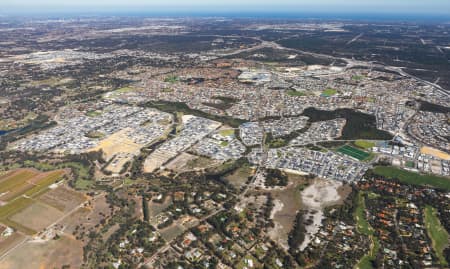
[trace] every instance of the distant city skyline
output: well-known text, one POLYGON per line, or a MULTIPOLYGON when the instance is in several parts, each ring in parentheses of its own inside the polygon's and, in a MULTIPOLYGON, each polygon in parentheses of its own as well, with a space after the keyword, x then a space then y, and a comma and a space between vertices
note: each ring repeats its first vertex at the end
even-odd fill
POLYGON ((293 12, 303 13, 307 12, 322 13, 356 13, 391 14, 395 13, 402 14, 424 14, 428 15, 437 14, 437 15, 450 14, 450 1, 446 0, 430 0, 426 1, 420 0, 379 0, 375 1, 351 0, 280 0, 276 1, 272 0, 267 1, 255 0, 218 0, 214 1, 200 0, 192 0, 188 2, 180 0, 107 0, 69 0, 65 1, 57 0, 2 0, 0 3, 0 13, 12 11, 19 13, 24 13, 36 11, 73 11, 77 10, 84 11, 126 11, 173 12, 177 11, 186 12, 211 12, 215 13, 226 12, 232 12, 236 13, 243 12, 293 12))

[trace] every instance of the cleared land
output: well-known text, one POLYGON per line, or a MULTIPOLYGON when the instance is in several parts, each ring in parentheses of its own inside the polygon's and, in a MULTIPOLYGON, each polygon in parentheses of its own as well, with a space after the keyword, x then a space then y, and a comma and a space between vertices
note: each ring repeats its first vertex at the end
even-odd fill
POLYGON ((425 220, 425 224, 428 234, 432 241, 432 245, 435 252, 442 266, 447 266, 448 264, 442 251, 448 246, 449 242, 449 235, 445 229, 442 225, 437 215, 436 209, 430 206, 426 206, 425 211, 424 210, 425 215, 424 220, 425 220))
POLYGON ((197 156, 183 152, 167 164, 166 167, 167 168, 174 171, 179 172, 185 170, 187 164, 191 161, 197 158, 197 156))
POLYGON ((25 236, 19 233, 15 232, 13 234, 7 237, 1 237, 0 240, 0 255, 2 255, 8 251, 10 249, 21 242, 21 241, 25 239, 25 236))
POLYGON ((269 235, 271 239, 279 243, 286 250, 289 248, 288 241, 289 232, 292 230, 298 210, 302 208, 302 200, 301 191, 307 186, 308 182, 301 175, 289 174, 289 182, 291 182, 286 188, 270 191, 273 197, 275 206, 271 213, 271 216, 274 222, 275 226, 270 230, 269 235))
POLYGON ((343 145, 345 146, 340 147, 337 151, 361 161, 367 159, 370 155, 369 153, 365 152, 353 147, 347 145, 343 145))
POLYGON ((111 135, 105 139, 101 141, 96 147, 89 150, 90 151, 95 151, 102 150, 105 156, 105 159, 109 160, 117 155, 117 160, 115 160, 109 165, 107 169, 114 173, 118 173, 126 162, 131 160, 133 156, 138 154, 143 145, 135 143, 129 138, 127 134, 132 129, 126 128, 122 130, 111 135))
POLYGON ((82 242, 70 238, 63 235, 59 240, 51 240, 43 242, 38 242, 30 241, 14 250, 0 262, 0 268, 5 269, 28 268, 61 268, 65 265, 70 265, 70 268, 80 268, 83 261, 83 253, 82 242))
POLYGON ((253 174, 254 169, 252 168, 248 165, 243 165, 243 166, 237 169, 232 173, 231 174, 226 176, 225 179, 232 185, 236 188, 241 188, 247 181, 249 176, 252 176, 253 174))
POLYGON ((397 168, 388 166, 378 166, 373 169, 375 174, 388 178, 392 178, 397 179, 401 182, 409 184, 425 186, 430 186, 445 190, 450 191, 450 178, 441 177, 427 174, 422 174, 411 172, 397 168))
POLYGON ((429 155, 442 159, 446 160, 450 160, 450 155, 444 152, 437 149, 436 149, 429 147, 423 147, 420 149, 421 153, 429 155))

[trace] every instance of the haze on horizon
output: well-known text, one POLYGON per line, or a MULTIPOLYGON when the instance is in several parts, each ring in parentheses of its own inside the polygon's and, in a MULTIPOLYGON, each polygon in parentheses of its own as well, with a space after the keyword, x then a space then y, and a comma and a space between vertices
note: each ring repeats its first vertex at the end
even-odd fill
POLYGON ((374 0, 370 1, 354 0, 277 0, 268 0, 264 1, 258 0, 217 0, 213 2, 209 0, 192 0, 188 2, 181 0, 78 0, 69 0, 65 1, 57 0, 2 0, 0 3, 0 13, 11 12, 21 13, 53 11, 116 11, 134 11, 167 12, 180 11, 187 12, 196 11, 217 13, 224 12, 304 12, 327 13, 382 13, 390 14, 394 13, 403 14, 450 15, 450 1, 446 0, 430 0, 426 1, 420 0, 374 0))

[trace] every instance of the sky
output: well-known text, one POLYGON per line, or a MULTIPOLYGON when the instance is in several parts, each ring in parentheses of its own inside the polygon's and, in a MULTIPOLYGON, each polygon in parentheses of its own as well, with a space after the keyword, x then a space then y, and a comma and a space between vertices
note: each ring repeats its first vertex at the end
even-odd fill
POLYGON ((412 14, 450 14, 450 0, 0 0, 0 13, 13 10, 17 12, 26 12, 50 10, 93 10, 97 11, 104 10, 121 10, 175 11, 177 10, 184 11, 240 12, 269 12, 273 11, 282 12, 305 12, 328 13, 338 12, 355 13, 389 13, 412 14))

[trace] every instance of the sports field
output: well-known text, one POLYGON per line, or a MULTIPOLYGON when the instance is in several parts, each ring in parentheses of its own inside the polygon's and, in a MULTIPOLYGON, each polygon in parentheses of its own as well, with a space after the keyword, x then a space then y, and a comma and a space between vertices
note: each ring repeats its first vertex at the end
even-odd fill
POLYGON ((338 152, 340 152, 344 154, 357 159, 361 161, 366 159, 371 155, 368 153, 353 147, 346 145, 344 145, 338 149, 338 152))

